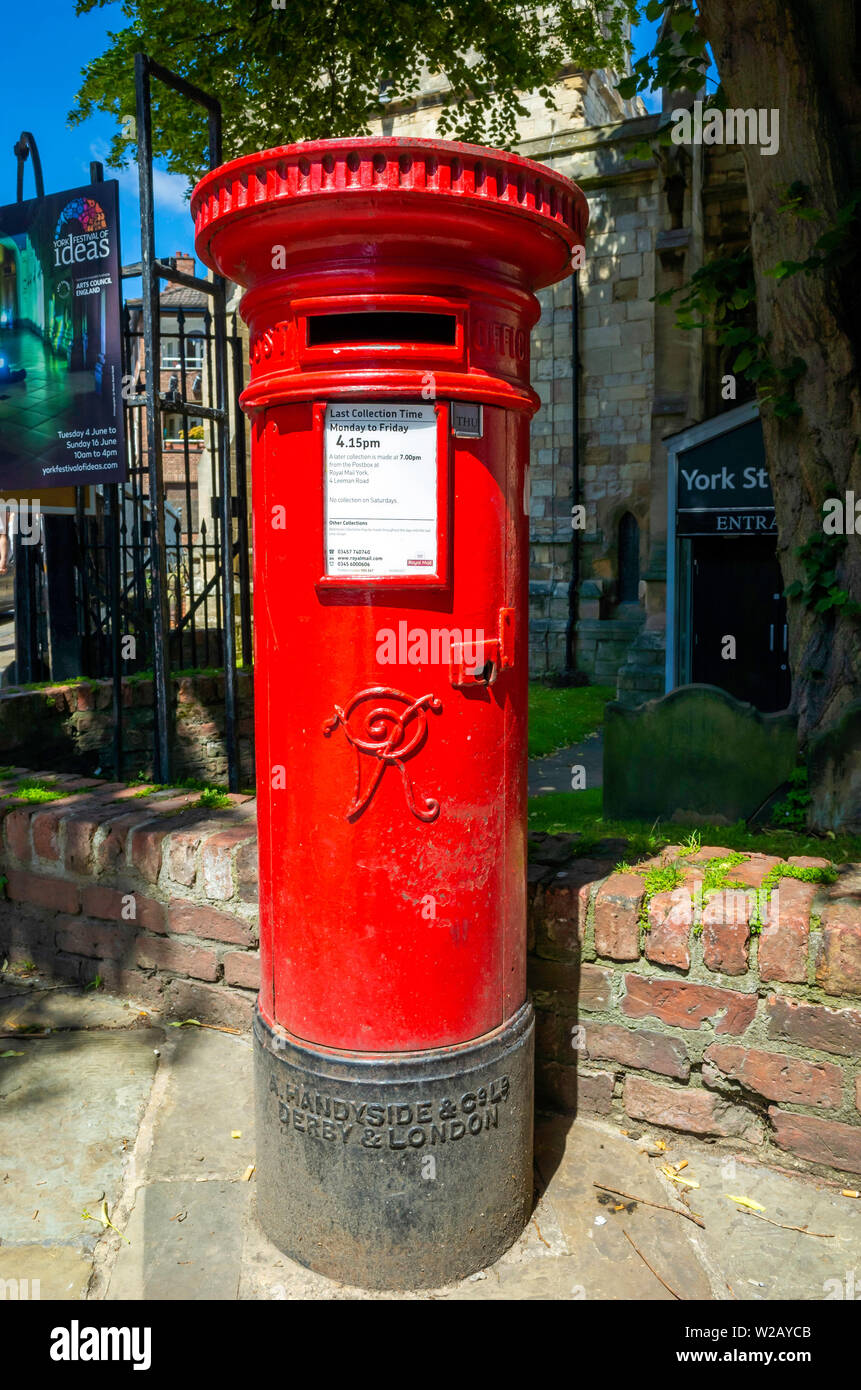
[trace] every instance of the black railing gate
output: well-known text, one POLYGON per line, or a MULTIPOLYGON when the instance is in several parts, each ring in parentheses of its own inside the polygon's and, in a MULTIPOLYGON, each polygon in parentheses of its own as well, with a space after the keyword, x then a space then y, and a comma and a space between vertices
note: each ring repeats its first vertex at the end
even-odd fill
MULTIPOLYGON (((128 301, 123 307, 123 399, 126 412, 127 474, 125 483, 76 488, 75 518, 44 516, 39 544, 17 547, 15 683, 111 676, 113 717, 112 763, 118 781, 140 769, 141 751, 124 725, 123 677, 152 672, 154 695, 153 779, 171 781, 174 719, 171 671, 216 667, 224 670, 225 739, 229 789, 238 791, 237 624, 243 665, 252 665, 252 643, 245 422, 237 400, 244 380, 245 351, 234 314, 228 326, 224 279, 201 279, 178 266, 176 258, 160 261, 155 252, 151 87, 154 79, 207 111, 209 168, 221 163, 221 113, 218 101, 141 53, 135 56, 137 158, 140 190, 141 263, 122 268, 123 279, 142 278, 141 305, 128 301), (160 292, 162 280, 187 296, 160 292), (169 336, 162 331, 169 313, 169 336)), ((32 155, 37 197, 45 194, 34 136, 24 131, 16 145, 18 201, 22 201, 24 163, 32 155)), ((91 183, 103 181, 102 164, 90 163, 91 183)))
MULTIPOLYGON (((234 536, 229 442, 228 379, 225 290, 223 277, 202 280, 156 258, 155 249, 152 144, 151 85, 153 77, 208 112, 208 163, 211 169, 222 163, 220 105, 217 100, 139 52, 135 57, 136 131, 140 186, 142 306, 145 385, 143 393, 129 398, 130 409, 145 408, 150 514, 149 552, 151 563, 155 730, 154 769, 157 780, 169 781, 171 761, 170 634, 168 575, 168 542, 165 519, 162 444, 162 413, 168 405, 171 414, 210 421, 214 427, 218 479, 221 593, 225 687, 225 736, 230 790, 239 789, 234 581, 233 576, 234 536), (214 374, 211 379, 213 406, 188 401, 178 389, 172 389, 167 400, 160 389, 161 367, 160 283, 162 279, 207 294, 212 304, 214 374)), ((240 535, 240 553, 247 550, 246 538, 240 535)), ((245 436, 239 421, 236 438, 245 436)))

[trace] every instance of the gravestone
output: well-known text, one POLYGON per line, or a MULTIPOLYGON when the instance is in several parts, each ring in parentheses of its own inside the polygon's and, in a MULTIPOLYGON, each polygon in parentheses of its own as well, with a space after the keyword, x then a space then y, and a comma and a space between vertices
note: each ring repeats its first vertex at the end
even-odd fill
POLYGON ((604 733, 604 814, 605 818, 646 820, 678 818, 730 824, 751 817, 789 778, 797 761, 796 719, 787 711, 765 714, 714 685, 686 685, 632 710, 614 702, 606 706, 604 733))

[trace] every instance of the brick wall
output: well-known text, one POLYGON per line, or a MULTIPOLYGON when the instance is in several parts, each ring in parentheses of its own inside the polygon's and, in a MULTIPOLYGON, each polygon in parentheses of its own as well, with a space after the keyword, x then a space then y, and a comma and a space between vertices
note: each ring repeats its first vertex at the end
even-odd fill
POLYGON ((5 901, 0 901, 0 954, 14 964, 28 961, 58 977, 86 985, 99 976, 107 990, 129 996, 172 1017, 249 1027, 258 980, 256 808, 252 798, 232 795, 229 807, 214 812, 197 806, 197 793, 163 792, 140 797, 135 789, 105 782, 89 793, 79 777, 58 777, 58 788, 71 794, 49 803, 30 803, 10 795, 12 780, 0 782, 0 867, 6 879, 5 901))
MULTIPOLYGON (((687 856, 675 848, 629 872, 614 872, 607 861, 575 859, 570 837, 538 837, 530 867, 530 983, 537 1012, 537 1082, 540 1101, 554 1109, 593 1111, 633 1128, 633 1121, 721 1140, 853 1174, 861 1173, 861 865, 844 866, 831 885, 782 879, 759 928, 749 926, 750 899, 737 890, 722 891, 696 906, 705 861, 730 853, 713 846, 687 856), (675 861, 684 877, 680 889, 651 896, 644 925, 645 869, 675 861)), ((731 870, 731 879, 759 891, 766 873, 784 861, 753 854, 731 870)), ((789 864, 825 867, 826 860, 795 860, 789 864)))
MULTIPOLYGON (((630 1128, 640 1124, 694 1134, 777 1159, 851 1175, 861 1174, 861 865, 844 866, 833 884, 782 879, 759 931, 724 893, 695 906, 705 862, 727 852, 714 847, 689 855, 673 849, 629 872, 615 872, 609 860, 574 859, 573 838, 537 836, 530 862, 530 983, 537 1015, 538 1102, 555 1110, 596 1112, 630 1128), (648 867, 676 862, 684 886, 650 897, 645 929, 642 908, 648 867)), ((255 801, 236 795, 223 811, 201 809, 194 793, 162 792, 141 797, 131 788, 101 782, 94 791, 74 777, 57 778, 64 798, 38 805, 13 796, 14 780, 0 781, 0 869, 6 878, 5 901, 0 901, 0 955, 13 965, 30 961, 51 975, 84 984, 99 976, 106 988, 180 1018, 247 1028, 259 979, 255 801)), ((779 860, 754 854, 732 869, 732 879, 756 890, 779 860)), ((789 863, 825 866, 824 859, 789 863)))
MULTIPOLYGON (((0 693, 0 763, 47 769, 95 775, 104 768, 112 768, 112 682, 104 680, 30 690, 12 688, 0 693)), ((175 677, 172 682, 175 718, 174 771, 177 778, 192 777, 204 781, 226 782, 227 756, 224 735, 224 678, 222 673, 175 677)), ((138 676, 123 683, 124 775, 131 780, 139 774, 152 775, 153 720, 153 680, 138 676)), ((253 786, 254 776, 252 671, 245 669, 238 673, 238 743, 241 785, 253 786)))

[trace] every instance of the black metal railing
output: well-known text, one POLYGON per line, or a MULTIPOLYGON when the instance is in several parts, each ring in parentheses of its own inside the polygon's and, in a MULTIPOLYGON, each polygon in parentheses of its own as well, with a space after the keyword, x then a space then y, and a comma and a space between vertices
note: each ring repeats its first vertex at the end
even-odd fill
MULTIPOLYGON (((125 483, 76 489, 74 537, 70 550, 77 611, 77 650, 81 676, 113 679, 114 771, 121 778, 124 765, 122 678, 147 669, 153 672, 154 706, 153 773, 159 782, 171 777, 173 709, 170 673, 188 668, 219 667, 225 671, 225 739, 230 790, 239 789, 236 669, 253 661, 245 419, 237 403, 244 379, 245 354, 235 315, 228 321, 223 278, 204 280, 180 270, 174 260, 158 260, 155 255, 150 83, 154 78, 208 111, 209 167, 221 162, 221 119, 219 102, 140 53, 135 58, 137 139, 141 211, 141 264, 123 268, 124 278, 142 278, 142 300, 124 305, 123 340, 127 470, 125 483), (172 303, 161 294, 162 280, 195 292, 191 302, 172 303)), ((45 615, 45 544, 22 548, 16 583, 16 682, 55 678, 45 615)), ((103 178, 101 164, 92 163, 91 182, 103 178)))

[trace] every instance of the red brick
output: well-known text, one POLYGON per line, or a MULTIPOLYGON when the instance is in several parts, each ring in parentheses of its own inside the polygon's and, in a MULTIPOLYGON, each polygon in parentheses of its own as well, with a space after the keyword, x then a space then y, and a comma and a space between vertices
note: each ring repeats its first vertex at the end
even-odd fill
POLYGON ((806 983, 810 915, 817 885, 787 878, 782 880, 770 898, 767 915, 759 940, 758 969, 762 980, 778 980, 787 982, 806 983))
POLYGON ((621 1026, 588 1022, 585 1026, 585 1051, 590 1060, 609 1060, 634 1068, 651 1071, 686 1081, 690 1074, 690 1062, 684 1045, 679 1041, 654 1032, 627 1029, 621 1026))
POLYGON ((50 967, 51 975, 80 984, 85 984, 95 979, 96 975, 101 973, 100 969, 101 961, 97 964, 91 959, 83 956, 59 951, 55 947, 51 956, 50 967))
POLYGON ((201 980, 214 981, 218 978, 218 964, 215 951, 199 947, 194 947, 162 937, 143 937, 138 938, 136 949, 137 964, 144 968, 163 968, 201 980))
POLYGON ((99 884, 91 884, 82 888, 82 912, 93 917, 120 921, 144 930, 163 933, 167 930, 165 923, 166 910, 164 905, 139 893, 125 893, 99 884), (134 915, 129 914, 130 905, 123 901, 129 897, 133 899, 134 915))
POLYGON ((81 917, 73 918, 63 916, 56 920, 56 943, 59 950, 83 956, 124 962, 134 945, 134 931, 126 927, 109 926, 104 923, 81 917))
POLYGON ((757 1142, 762 1138, 762 1126, 746 1109, 732 1104, 712 1092, 690 1088, 685 1089, 666 1086, 638 1076, 628 1075, 624 1087, 624 1104, 626 1112, 631 1118, 647 1123, 695 1134, 742 1138, 757 1142))
POLYGON ((256 836, 242 844, 237 851, 235 861, 235 868, 239 897, 242 902, 258 902, 258 844, 256 836))
POLYGON ((835 1064, 803 1061, 783 1054, 714 1043, 705 1051, 703 1077, 707 1085, 717 1086, 724 1080, 733 1081, 769 1100, 828 1108, 837 1108, 841 1105, 844 1077, 842 1069, 835 1064))
POLYGON ((580 1067, 539 1060, 536 1066, 536 1088, 538 1102, 550 1109, 573 1115, 582 1111, 600 1114, 609 1114, 612 1108, 614 1077, 611 1072, 599 1071, 594 1073, 584 1072, 580 1067))
POLYGON ((554 1011, 538 1007, 535 1012, 535 1048, 536 1056, 544 1060, 562 1059, 570 1063, 573 1059, 571 1050, 572 1046, 572 1035, 569 1029, 575 1025, 568 1024, 554 1011))
POLYGON ((769 1110, 769 1116, 774 1126, 774 1138, 779 1147, 809 1161, 854 1173, 861 1173, 861 1126, 854 1126, 817 1117, 790 1113, 773 1106, 769 1110))
POLYGON ((837 900, 826 905, 822 914, 822 938, 816 964, 816 980, 827 993, 834 995, 861 995, 861 903, 848 900, 837 900))
POLYGON ((187 887, 193 887, 197 872, 196 853, 201 837, 200 831, 190 830, 182 832, 175 832, 171 834, 165 846, 164 852, 168 875, 170 879, 187 887))
POLYGON ((165 982, 165 1008, 171 1017, 182 1019, 191 1017, 205 1023, 217 1023, 250 1031, 254 1012, 254 996, 222 985, 212 985, 176 978, 165 982))
POLYGON ((151 819, 149 823, 133 827, 130 832, 131 844, 131 863, 146 881, 156 883, 160 873, 163 845, 167 832, 165 827, 153 825, 151 819))
POLYGON ((78 874, 87 874, 91 869, 94 836, 106 817, 106 812, 90 807, 74 815, 64 815, 65 833, 65 866, 68 872, 78 874))
POLYGON ((206 939, 226 942, 230 944, 248 946, 255 944, 253 930, 249 924, 228 913, 203 905, 175 900, 171 900, 168 911, 169 930, 173 933, 192 935, 206 939))
POLYGON ((7 871, 7 895, 10 899, 30 903, 35 906, 60 912, 75 913, 79 911, 79 891, 76 885, 64 879, 54 877, 48 878, 23 870, 10 867, 7 871))
POLYGON ((784 862, 778 857, 762 854, 750 854, 746 861, 729 869, 729 879, 743 884, 747 887, 759 888, 763 880, 773 867, 784 862))
POLYGON ((559 950, 576 954, 584 941, 590 896, 594 883, 594 879, 584 879, 583 874, 570 869, 559 871, 544 888, 539 901, 536 905, 537 915, 547 940, 559 950))
POLYGON ((803 867, 809 867, 830 868, 830 861, 826 859, 807 856, 790 856, 787 862, 792 865, 803 867))
POLYGON ((246 952, 231 952, 224 957, 224 978, 225 984, 238 986, 258 991, 260 983, 260 959, 258 953, 246 952))
POLYGON ((716 846, 703 846, 697 851, 690 854, 684 854, 685 860, 690 863, 702 863, 711 859, 725 859, 731 852, 724 847, 716 846))
POLYGON ((855 1079, 855 1106, 857 1111, 861 1112, 861 1073, 855 1079))
POLYGON ((220 901, 226 901, 233 897, 235 890, 232 867, 232 852, 237 846, 249 840, 253 836, 248 825, 232 827, 217 833, 206 840, 201 851, 201 865, 205 891, 208 898, 220 901))
POLYGON ((24 862, 29 862, 31 858, 30 835, 30 822, 31 814, 29 808, 25 807, 9 811, 6 815, 3 826, 6 845, 10 853, 18 860, 24 862))
POLYGON ((164 1003, 164 979, 156 975, 128 967, 122 963, 106 960, 99 963, 98 972, 102 979, 104 988, 108 993, 126 996, 134 1003, 139 1003, 155 1010, 161 1010, 164 1003))
POLYGON ((155 811, 162 815, 186 809, 199 800, 199 791, 189 792, 178 791, 173 794, 157 794, 147 799, 147 804, 155 811))
POLYGON ((595 902, 595 944, 598 955, 617 960, 635 960, 639 958, 639 933, 638 912, 644 893, 644 881, 640 875, 615 872, 598 890, 595 902))
POLYGON ((555 993, 570 996, 571 1000, 576 1000, 581 984, 581 968, 574 962, 546 960, 535 956, 528 958, 527 967, 529 988, 538 992, 555 993))
POLYGON ((613 973, 592 964, 583 964, 580 968, 579 993, 579 1002, 581 1009, 594 1011, 606 1009, 611 1002, 612 992, 613 973))
POLYGON ((851 1009, 833 1009, 826 1006, 810 1004, 773 994, 767 997, 766 1010, 769 1021, 768 1034, 770 1038, 782 1038, 808 1048, 812 1048, 840 1055, 853 1056, 861 1053, 861 1012, 851 1009))
POLYGON ((0 902, 0 962, 5 955, 10 961, 31 960, 38 964, 49 963, 55 950, 55 918, 38 910, 25 908, 19 903, 0 902))
POLYGON ((837 879, 826 887, 824 891, 829 901, 835 901, 848 898, 861 899, 861 863, 851 862, 837 866, 837 879))
POLYGON ((42 859, 53 861, 58 861, 60 857, 59 838, 59 815, 53 811, 39 811, 32 817, 32 834, 34 851, 36 856, 42 859))
POLYGON ((646 858, 638 859, 637 864, 638 871, 654 867, 664 867, 675 862, 683 853, 682 847, 678 845, 668 845, 652 856, 646 858))
POLYGON ((630 1017, 654 1016, 669 1025, 696 1030, 706 1018, 713 1022, 717 1034, 742 1034, 754 1019, 758 996, 691 982, 627 974, 625 980, 627 992, 621 1002, 622 1011, 630 1017))
POLYGON ((140 811, 128 812, 111 819, 105 835, 95 847, 93 859, 93 869, 97 874, 125 866, 128 835, 133 828, 152 820, 148 813, 140 811))
POLYGON ((746 974, 748 968, 749 916, 753 905, 749 897, 739 890, 721 890, 708 900, 703 907, 702 925, 703 956, 706 967, 710 970, 730 975, 746 974))
POLYGON ((689 940, 692 921, 692 906, 690 893, 686 890, 682 894, 677 890, 655 894, 649 902, 649 919, 650 927, 645 939, 645 956, 652 962, 686 970, 690 968, 691 960, 689 940))

